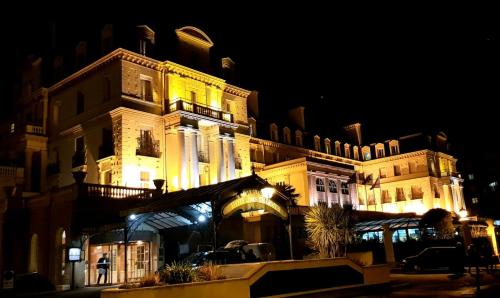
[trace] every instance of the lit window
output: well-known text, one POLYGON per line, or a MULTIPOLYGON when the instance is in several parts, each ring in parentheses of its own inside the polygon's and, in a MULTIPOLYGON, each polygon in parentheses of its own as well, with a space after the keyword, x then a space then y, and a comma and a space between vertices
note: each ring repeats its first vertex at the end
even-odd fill
POLYGON ((365 152, 364 157, 365 160, 367 161, 371 159, 371 155, 370 152, 365 152))
POLYGON ((141 171, 140 174, 141 187, 144 188, 149 188, 150 177, 149 172, 145 171, 141 171))
POLYGON ((328 181, 329 191, 329 192, 333 193, 337 193, 337 186, 335 182, 336 181, 330 180, 328 181))
POLYGON ((316 188, 318 192, 323 192, 325 191, 324 182, 322 178, 316 178, 316 188))
POLYGON ((491 190, 492 191, 496 191, 497 185, 498 187, 498 182, 496 181, 492 182, 489 184, 489 186, 491 190))
POLYGON ((478 199, 479 198, 475 197, 473 198, 472 199, 472 203, 474 204, 478 204, 478 199))
POLYGON ((14 133, 15 131, 15 123, 11 123, 10 128, 10 133, 14 133))
POLYGON ((342 194, 347 194, 345 195, 349 194, 349 191, 347 183, 341 183, 341 190, 342 194))
POLYGON ((468 174, 468 179, 470 180, 474 180, 474 174, 470 173, 472 174, 468 174))

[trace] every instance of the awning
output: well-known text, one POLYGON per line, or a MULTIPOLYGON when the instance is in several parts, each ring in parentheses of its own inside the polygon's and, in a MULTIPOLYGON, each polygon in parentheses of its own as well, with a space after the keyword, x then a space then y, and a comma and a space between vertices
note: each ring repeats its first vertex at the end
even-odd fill
POLYGON ((383 225, 387 224, 390 230, 406 229, 413 228, 418 228, 420 220, 419 218, 396 218, 392 219, 376 220, 371 221, 367 221, 361 222, 355 225, 355 231, 358 232, 383 231, 383 225))

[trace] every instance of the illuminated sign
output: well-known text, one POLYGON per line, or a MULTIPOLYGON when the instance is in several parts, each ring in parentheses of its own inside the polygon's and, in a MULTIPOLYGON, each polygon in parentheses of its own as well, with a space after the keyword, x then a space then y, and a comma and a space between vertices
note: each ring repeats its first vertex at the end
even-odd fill
POLYGON ((81 259, 81 249, 79 248, 69 248, 68 257, 70 262, 79 262, 81 259))
POLYGON ((239 197, 225 205, 223 208, 222 213, 225 216, 230 216, 235 212, 241 209, 245 211, 262 209, 262 207, 265 207, 266 211, 269 211, 282 218, 285 219, 289 216, 286 210, 275 202, 270 199, 265 199, 259 191, 244 191, 239 197))

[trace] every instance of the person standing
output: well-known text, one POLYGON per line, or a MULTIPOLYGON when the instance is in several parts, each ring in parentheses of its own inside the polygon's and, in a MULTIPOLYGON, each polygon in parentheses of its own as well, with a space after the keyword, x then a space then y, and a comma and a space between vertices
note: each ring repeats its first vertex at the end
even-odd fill
POLYGON ((98 269, 98 277, 97 284, 100 284, 100 280, 102 276, 103 274, 104 276, 104 284, 108 283, 107 282, 107 273, 109 266, 109 260, 107 257, 107 253, 103 253, 103 256, 98 260, 96 268, 98 269))

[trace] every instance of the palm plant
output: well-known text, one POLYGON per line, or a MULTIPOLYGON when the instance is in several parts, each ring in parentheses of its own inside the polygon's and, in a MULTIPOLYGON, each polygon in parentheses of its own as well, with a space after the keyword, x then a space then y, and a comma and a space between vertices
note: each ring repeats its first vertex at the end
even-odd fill
POLYGON ((297 199, 301 196, 294 191, 296 191, 294 187, 291 185, 283 183, 277 183, 275 186, 276 190, 288 197, 290 200, 291 206, 297 206, 297 199))
POLYGON ((330 207, 325 203, 321 203, 311 207, 309 211, 305 214, 305 225, 308 236, 308 245, 314 250, 319 252, 320 257, 327 257, 334 258, 346 255, 346 250, 347 244, 351 243, 354 237, 353 224, 352 208, 342 208, 339 204, 334 204, 330 207))

